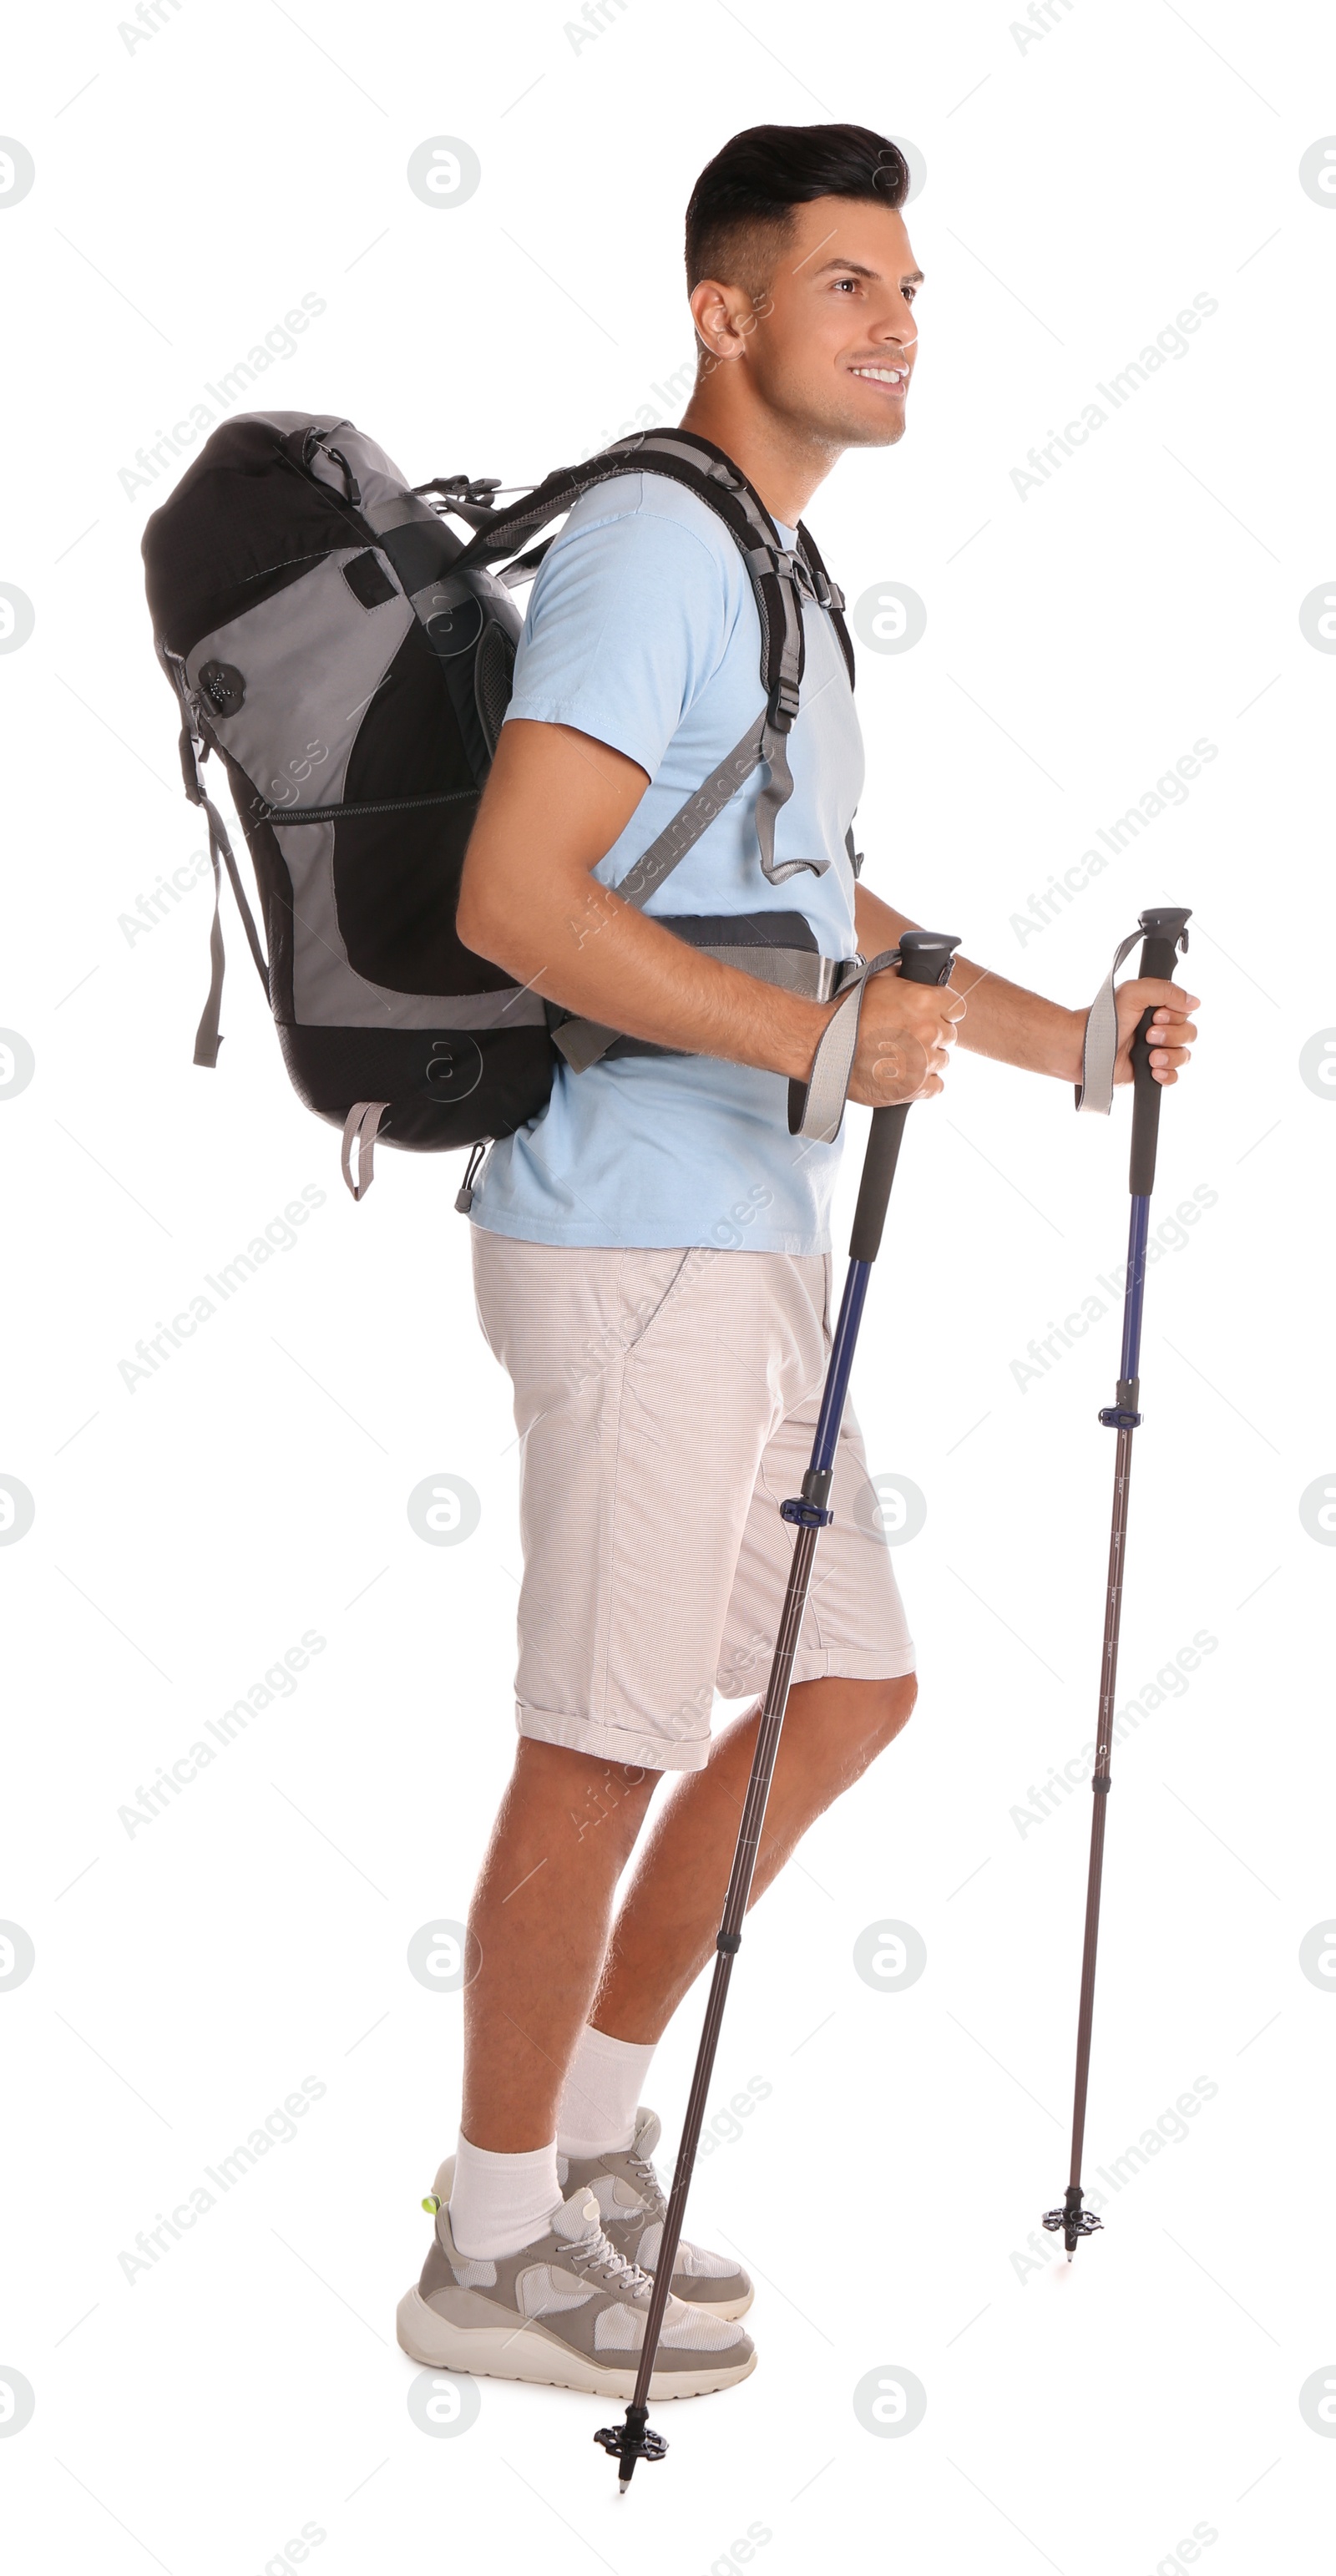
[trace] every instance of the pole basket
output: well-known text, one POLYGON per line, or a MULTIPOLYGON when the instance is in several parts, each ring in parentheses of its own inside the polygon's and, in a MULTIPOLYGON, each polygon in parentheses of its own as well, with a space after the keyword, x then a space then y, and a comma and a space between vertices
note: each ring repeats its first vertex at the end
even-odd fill
POLYGON ((1069 2184, 1063 2207, 1050 2210, 1043 2215, 1042 2224, 1046 2231, 1063 2233, 1067 2255, 1073 2254, 1080 2239, 1102 2230, 1103 2222, 1099 2216, 1082 2208, 1082 2186, 1069 2184))
POLYGON ((619 2462, 619 2485, 622 2492, 628 2487, 637 2460, 657 2461, 664 2457, 668 2446, 665 2438, 646 2425, 647 2407, 630 2404, 623 2425, 600 2428, 592 2438, 619 2462))

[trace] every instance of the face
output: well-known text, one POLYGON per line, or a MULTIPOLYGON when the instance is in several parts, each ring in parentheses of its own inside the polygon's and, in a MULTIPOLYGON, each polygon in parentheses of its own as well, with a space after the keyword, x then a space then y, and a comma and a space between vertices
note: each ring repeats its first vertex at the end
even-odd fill
POLYGON ((755 311, 745 290, 702 281, 691 298, 698 331, 716 360, 744 364, 754 371, 755 390, 766 406, 824 445, 837 449, 894 444, 904 433, 908 389, 918 349, 913 304, 921 279, 900 213, 868 202, 829 197, 793 209, 793 232, 776 263, 767 293, 755 311))

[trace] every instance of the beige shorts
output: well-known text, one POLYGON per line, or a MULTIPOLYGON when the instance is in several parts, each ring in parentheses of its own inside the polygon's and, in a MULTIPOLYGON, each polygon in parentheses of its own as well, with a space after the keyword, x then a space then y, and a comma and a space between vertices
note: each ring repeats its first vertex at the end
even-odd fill
MULTIPOLYGON (((517 1722, 520 1734, 610 1760, 668 1772, 700 1769, 707 1759, 713 1697, 750 1698, 765 1687, 795 1536, 777 1507, 798 1490, 810 1456, 830 1338, 830 1258, 765 1252, 555 1247, 509 1238, 472 1227, 477 1310, 489 1347, 511 1376, 521 1449, 520 1502, 524 1565, 518 1620, 517 1722)), ((915 1658, 887 1547, 878 1532, 861 1437, 848 1411, 839 1444, 831 1500, 836 1519, 822 1532, 793 1678, 891 1678, 912 1672, 915 1658)))

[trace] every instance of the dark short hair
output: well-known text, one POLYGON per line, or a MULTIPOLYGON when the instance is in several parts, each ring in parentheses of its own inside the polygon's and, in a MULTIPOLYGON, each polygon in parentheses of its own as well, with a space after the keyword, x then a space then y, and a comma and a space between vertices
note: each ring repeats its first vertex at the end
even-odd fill
POLYGON ((792 226, 792 208, 827 195, 867 201, 898 210, 908 193, 909 173, 903 155, 891 139, 850 123, 807 126, 760 125, 733 136, 704 168, 693 187, 686 214, 685 245, 688 290, 708 275, 745 285, 754 295, 763 292, 780 249, 792 226))

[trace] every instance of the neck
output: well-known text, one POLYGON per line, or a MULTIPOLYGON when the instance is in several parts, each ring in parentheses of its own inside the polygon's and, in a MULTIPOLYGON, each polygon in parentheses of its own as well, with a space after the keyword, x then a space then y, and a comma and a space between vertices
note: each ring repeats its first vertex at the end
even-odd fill
POLYGON ((735 381, 748 373, 741 365, 724 365, 698 383, 679 425, 713 441, 745 474, 772 517, 789 527, 795 526, 812 495, 832 469, 840 452, 756 401, 749 384, 735 381))

